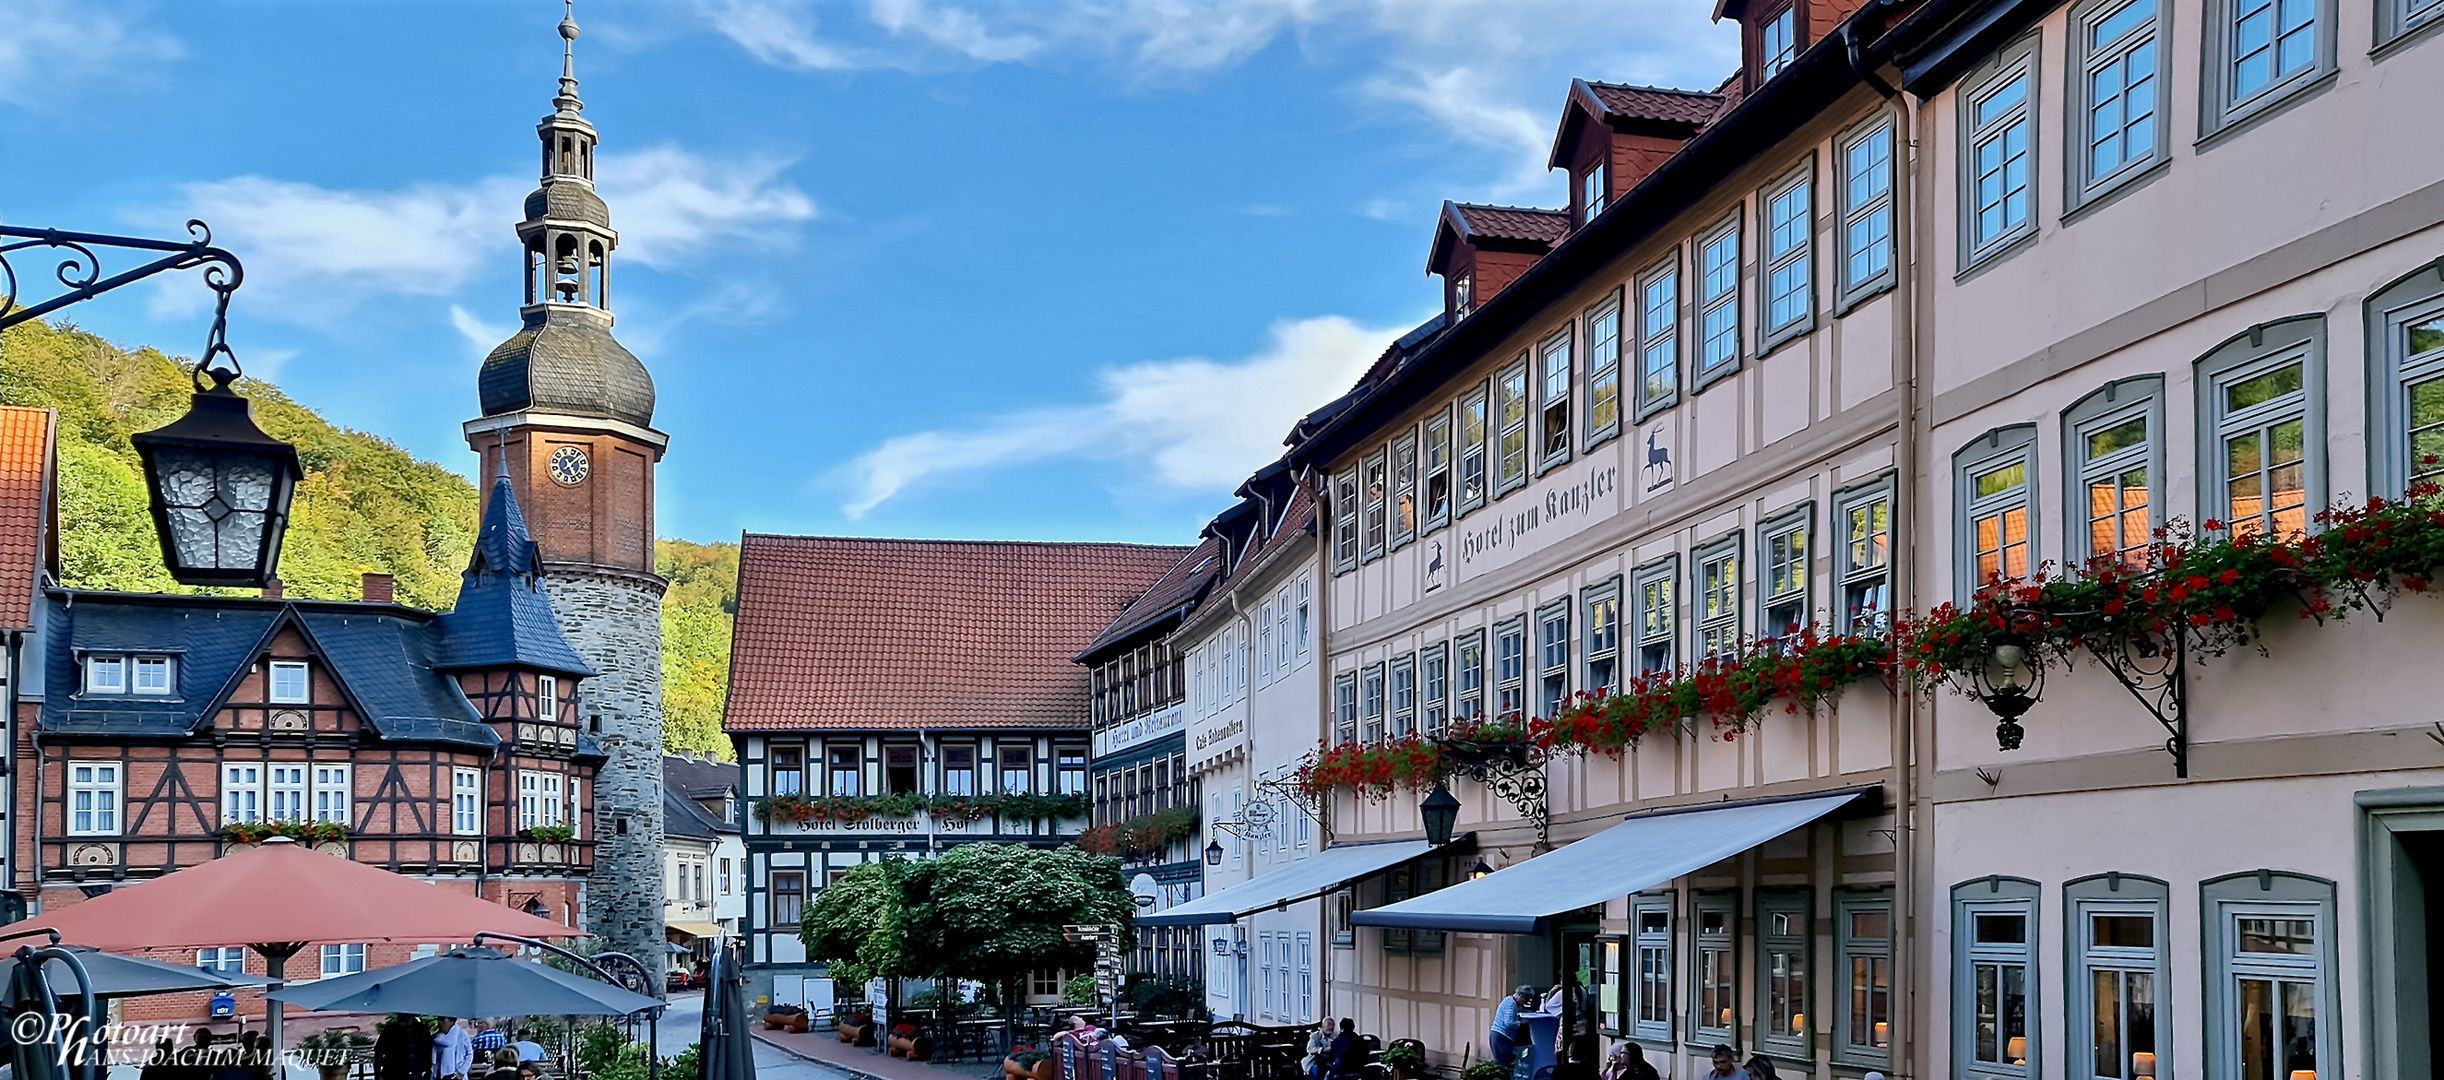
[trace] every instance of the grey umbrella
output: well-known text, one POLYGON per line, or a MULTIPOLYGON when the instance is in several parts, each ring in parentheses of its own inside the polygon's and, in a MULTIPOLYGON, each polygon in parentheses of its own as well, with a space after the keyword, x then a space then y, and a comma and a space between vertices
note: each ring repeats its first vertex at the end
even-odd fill
MULTIPOLYGON (((174 992, 260 986, 267 980, 242 974, 228 975, 191 967, 102 952, 82 946, 62 944, 61 948, 75 953, 85 969, 98 998, 110 998, 174 992)), ((44 973, 56 995, 73 995, 78 985, 63 961, 55 958, 44 961, 44 973)), ((22 1002, 17 980, 8 980, 0 986, 0 1005, 14 1006, 22 1002)))
POLYGON ((734 943, 727 937, 718 938, 711 953, 701 1032, 701 1080, 750 1080, 755 1074, 751 1037, 744 995, 744 979, 734 943))
POLYGON ((622 1016, 662 1006, 662 1001, 593 979, 509 956, 489 947, 472 946, 382 969, 291 986, 267 995, 271 999, 316 1011, 387 1012, 466 1017, 533 1015, 622 1016))

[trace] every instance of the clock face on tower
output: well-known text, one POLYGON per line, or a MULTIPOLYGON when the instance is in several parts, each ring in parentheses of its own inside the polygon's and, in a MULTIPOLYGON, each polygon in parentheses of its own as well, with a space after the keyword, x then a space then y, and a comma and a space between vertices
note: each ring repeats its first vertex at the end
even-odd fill
POLYGON ((561 484, 573 486, 584 482, 589 472, 589 459, 584 449, 576 446, 564 446, 553 451, 548 460, 548 471, 552 478, 561 484))

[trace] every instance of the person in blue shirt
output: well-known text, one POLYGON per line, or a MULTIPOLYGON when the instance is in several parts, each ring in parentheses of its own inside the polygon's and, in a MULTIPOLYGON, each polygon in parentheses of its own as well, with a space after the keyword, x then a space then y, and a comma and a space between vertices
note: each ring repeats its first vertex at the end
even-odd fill
POLYGON ((1523 985, 1516 988, 1513 994, 1498 1005, 1489 1031, 1488 1048, 1492 1060, 1506 1067, 1512 1065, 1519 1046, 1526 1036, 1525 1022, 1521 1017, 1521 1012, 1534 1010, 1538 1004, 1538 996, 1535 987, 1523 985))
POLYGON ((1339 1023, 1339 1033, 1333 1041, 1331 1051, 1332 1064, 1329 1074, 1333 1078, 1356 1077, 1363 1076, 1368 1055, 1363 1040, 1356 1034, 1354 1018, 1342 1018, 1339 1023))

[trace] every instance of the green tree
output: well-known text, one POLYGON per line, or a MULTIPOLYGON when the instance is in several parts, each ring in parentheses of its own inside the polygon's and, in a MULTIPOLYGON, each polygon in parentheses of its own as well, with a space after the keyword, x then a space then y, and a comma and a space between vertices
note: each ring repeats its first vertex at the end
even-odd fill
POLYGON ((906 926, 910 926, 906 887, 911 862, 888 858, 857 866, 820 891, 815 902, 804 910, 800 931, 809 958, 829 964, 833 980, 860 986, 874 978, 894 979, 922 973, 908 969, 906 926))
POLYGON ((1136 908, 1117 858, 1089 854, 1074 847, 1043 849, 1001 844, 971 844, 954 847, 938 857, 909 864, 905 884, 905 925, 923 928, 903 941, 908 974, 924 977, 975 980, 1000 989, 1003 1002, 1017 1001, 1016 986, 1037 969, 1086 967, 1094 961, 1094 946, 1067 942, 1062 929, 1067 924, 1118 924, 1123 935, 1129 934, 1136 908))
POLYGON ((737 590, 738 545, 731 543, 698 544, 677 540, 657 542, 657 570, 671 583, 663 601, 663 697, 666 745, 675 750, 694 750, 730 760, 731 746, 721 729, 737 590))

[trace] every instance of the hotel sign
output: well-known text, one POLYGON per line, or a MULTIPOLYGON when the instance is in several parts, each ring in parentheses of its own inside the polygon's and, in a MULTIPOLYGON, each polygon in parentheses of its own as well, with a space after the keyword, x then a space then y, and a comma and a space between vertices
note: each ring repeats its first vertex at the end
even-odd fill
POLYGON ((1489 571, 1617 513, 1621 504, 1617 463, 1592 463, 1552 475, 1541 487, 1506 496, 1481 513, 1472 515, 1457 529, 1454 541, 1460 570, 1467 576, 1489 571))
POLYGON ((1122 751, 1186 729, 1188 716, 1184 705, 1175 705, 1095 733, 1093 740, 1093 751, 1098 757, 1122 751))
POLYGON ((991 819, 968 820, 942 819, 921 812, 907 817, 870 816, 855 820, 828 819, 803 822, 779 822, 768 824, 767 833, 773 835, 873 833, 887 835, 920 835, 930 833, 966 834, 972 831, 991 833, 991 819))

